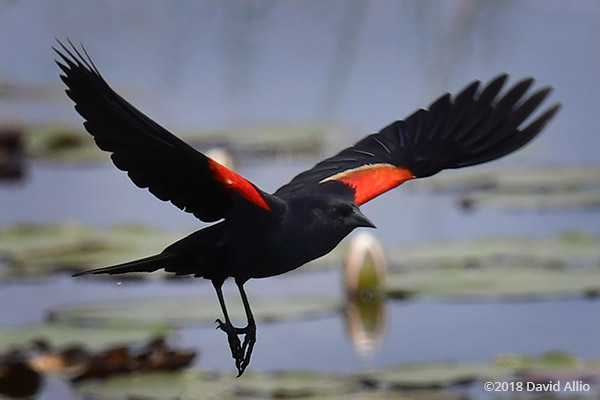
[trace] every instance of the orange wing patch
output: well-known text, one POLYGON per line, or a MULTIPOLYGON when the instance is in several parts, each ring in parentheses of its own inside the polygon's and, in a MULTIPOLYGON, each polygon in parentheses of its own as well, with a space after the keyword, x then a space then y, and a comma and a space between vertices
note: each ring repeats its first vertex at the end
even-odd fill
POLYGON ((318 183, 323 183, 334 180, 343 182, 353 188, 355 192, 355 202, 359 205, 363 204, 377 196, 395 187, 408 180, 415 178, 415 176, 410 170, 389 164, 383 163, 381 164, 370 164, 347 170, 336 174, 322 180, 318 183))
POLYGON ((225 167, 209 157, 207 157, 209 168, 212 174, 212 177, 222 184, 227 188, 235 191, 247 200, 260 207, 270 212, 270 208, 261 194, 252 184, 241 176, 225 167))

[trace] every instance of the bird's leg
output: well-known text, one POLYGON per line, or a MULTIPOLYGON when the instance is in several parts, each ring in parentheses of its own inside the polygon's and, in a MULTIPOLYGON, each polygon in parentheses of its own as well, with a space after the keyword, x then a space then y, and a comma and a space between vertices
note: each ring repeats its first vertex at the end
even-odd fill
POLYGON ((216 329, 220 329, 227 334, 228 342, 233 357, 236 361, 236 368, 240 363, 243 356, 242 349, 238 335, 238 328, 234 327, 230 319, 224 299, 222 291, 222 286, 223 282, 217 282, 213 281, 213 285, 215 288, 225 321, 225 323, 219 319, 215 321, 218 325, 216 329))
POLYGON ((250 362, 250 359, 256 339, 256 325, 249 303, 247 296, 243 287, 244 282, 240 281, 236 279, 236 284, 238 287, 245 311, 247 320, 247 326, 244 328, 237 328, 238 333, 242 333, 245 334, 243 343, 241 346, 241 354, 242 358, 240 360, 236 360, 236 366, 239 372, 238 377, 241 376, 250 362))

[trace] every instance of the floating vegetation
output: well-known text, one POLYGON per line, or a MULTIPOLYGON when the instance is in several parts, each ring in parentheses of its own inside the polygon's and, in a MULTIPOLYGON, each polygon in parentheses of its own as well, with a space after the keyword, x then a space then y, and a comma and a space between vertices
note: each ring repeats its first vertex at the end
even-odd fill
MULTIPOLYGON (((76 386, 78 392, 83 395, 101 398, 137 398, 154 399, 177 398, 209 398, 232 399, 255 398, 264 399, 273 398, 348 399, 429 399, 433 398, 454 399, 465 399, 465 389, 481 390, 485 380, 502 380, 508 382, 519 382, 527 374, 535 374, 541 371, 554 371, 555 377, 565 380, 586 377, 591 380, 600 378, 597 361, 588 363, 577 360, 577 365, 563 365, 559 367, 552 360, 555 356, 542 355, 538 357, 512 356, 525 362, 506 363, 506 355, 488 364, 461 364, 445 362, 401 365, 353 374, 333 374, 303 371, 294 371, 263 373, 250 371, 242 378, 236 379, 230 374, 213 373, 193 370, 167 374, 144 374, 111 378, 107 380, 85 382, 76 386)), ((587 393, 573 393, 579 398, 594 398, 597 394, 595 388, 587 393)), ((558 393, 561 399, 569 398, 567 393, 558 393)))
POLYGON ((88 349, 98 350, 110 346, 121 346, 133 343, 145 343, 156 337, 166 337, 174 332, 173 328, 169 327, 165 324, 158 321, 152 326, 136 327, 117 327, 111 326, 93 327, 77 326, 72 324, 54 322, 15 327, 11 326, 3 326, 0 330, 0 352, 12 348, 25 346, 32 342, 41 340, 56 348, 62 348, 70 346, 83 346, 88 349))
MULTIPOLYGON (((155 254, 170 244, 190 233, 165 230, 139 224, 122 224, 104 228, 94 228, 90 226, 76 223, 43 224, 19 223, 0 229, 0 280, 12 278, 37 278, 60 272, 72 273, 122 262, 155 254)), ((320 259, 312 263, 313 267, 327 265, 332 267, 340 264, 342 249, 333 251, 333 256, 320 259)), ((157 273, 151 274, 141 273, 135 274, 119 275, 118 279, 139 279, 157 275, 157 273)), ((109 276, 96 276, 92 279, 117 279, 109 276)), ((172 277, 175 275, 165 273, 164 277, 172 277)))
MULTIPOLYGON (((180 136, 186 142, 200 149, 205 150, 215 147, 225 148, 231 151, 234 155, 249 158, 258 158, 262 159, 284 155, 316 155, 327 145, 326 138, 337 137, 344 132, 343 128, 336 126, 301 124, 271 124, 273 125, 237 126, 220 131, 196 131, 180 136)), ((109 161, 108 154, 97 149, 92 137, 84 131, 84 127, 74 127, 63 125, 44 125, 30 128, 25 136, 27 153, 36 158, 64 162, 86 162, 104 160, 109 161)))
MULTIPOLYGON (((527 382, 546 383, 552 381, 579 381, 592 383, 590 392, 577 393, 579 399, 595 398, 598 388, 592 384, 600 381, 600 360, 583 361, 567 353, 555 351, 535 356, 515 354, 500 355, 489 363, 469 364, 446 362, 435 362, 408 364, 377 368, 355 373, 339 374, 305 371, 258 372, 250 371, 241 378, 236 378, 234 374, 187 369, 196 355, 196 351, 176 349, 168 345, 162 337, 131 342, 127 345, 113 345, 98 347, 83 345, 76 342, 59 346, 49 343, 46 339, 28 340, 19 346, 0 354, 0 393, 12 397, 31 396, 39 390, 44 376, 50 374, 71 381, 81 396, 106 399, 138 398, 151 399, 198 398, 240 399, 249 398, 376 399, 404 398, 409 399, 428 399, 432 398, 455 399, 464 398, 465 390, 479 390, 484 381, 527 382)), ((561 399, 568 398, 566 393, 560 393, 561 399)))
POLYGON ((442 174, 417 183, 417 185, 430 188, 437 192, 448 192, 460 195, 459 205, 468 210, 481 206, 491 206, 513 210, 534 210, 543 211, 559 209, 597 209, 600 205, 600 165, 583 165, 581 166, 549 166, 539 167, 468 171, 442 174))
POLYGON ((493 169, 484 169, 447 172, 418 182, 419 186, 426 186, 437 192, 458 193, 473 190, 494 190, 500 192, 516 194, 523 193, 548 193, 600 189, 600 165, 582 165, 578 166, 560 165, 549 165, 545 166, 515 168, 493 169))
POLYGON ((46 125, 48 126, 35 127, 28 130, 25 135, 26 145, 26 150, 29 156, 40 159, 64 162, 73 162, 96 161, 108 158, 106 154, 98 150, 92 137, 79 128, 75 129, 71 127, 62 125, 46 125))
POLYGON ((415 296, 423 296, 447 299, 481 299, 508 300, 521 299, 525 300, 536 299, 546 299, 560 297, 598 297, 600 293, 600 269, 579 271, 567 271, 535 270, 519 268, 496 269, 492 268, 484 268, 473 270, 462 269, 442 270, 431 270, 421 273, 399 274, 391 274, 388 281, 388 292, 391 297, 405 298, 415 296))
POLYGON ((482 206, 488 206, 507 209, 512 211, 529 210, 544 211, 578 209, 598 209, 600 206, 600 190, 590 190, 586 191, 561 192, 551 193, 539 193, 515 194, 492 191, 487 191, 479 193, 475 193, 462 196, 458 201, 459 205, 463 208, 470 210, 482 206))
MULTIPOLYGON (((16 224, 0 230, 0 253, 4 265, 0 272, 0 279, 12 277, 27 278, 38 277, 62 271, 75 272, 105 265, 113 264, 155 253, 172 242, 184 236, 187 232, 176 233, 133 224, 115 226, 103 229, 95 229, 79 224, 62 223, 49 225, 27 224, 16 224)), ((131 276, 145 276, 139 274, 131 276)))
POLYGON ((572 232, 539 239, 527 238, 485 238, 462 242, 446 242, 407 247, 389 251, 392 262, 391 270, 397 272, 404 272, 412 270, 462 268, 469 269, 476 269, 482 267, 518 267, 557 270, 591 268, 600 267, 600 238, 596 236, 572 232))
MULTIPOLYGON (((87 306, 67 307, 55 310, 50 315, 50 320, 64 324, 75 326, 81 326, 135 328, 154 327, 158 324, 173 326, 213 324, 217 316, 218 304, 214 296, 192 297, 187 297, 156 299, 143 299, 127 301, 122 301, 106 304, 91 304, 87 306), (190 304, 202 304, 202 307, 190 307, 190 304)), ((287 296, 278 298, 253 298, 253 313, 256 320, 268 321, 308 317, 337 312, 343 305, 339 299, 315 296, 301 296, 293 297, 287 296)), ((241 318, 245 316, 242 304, 237 302, 230 302, 230 314, 233 319, 241 318)))
MULTIPOLYGON (((389 274, 385 285, 388 294, 398 299, 419 295, 442 298, 542 298, 572 296, 600 297, 600 237, 578 233, 566 233, 546 238, 485 238, 467 242, 448 242, 386 250, 389 260, 389 274)), ((0 278, 36 278, 61 271, 74 272, 117 263, 153 254, 188 233, 167 231, 140 225, 122 225, 99 229, 77 224, 59 224, 49 225, 19 224, 0 229, 0 278)), ((339 268, 345 253, 343 246, 328 255, 300 269, 299 273, 320 268, 339 268)), ((155 276, 150 274, 129 274, 128 279, 155 276)), ((164 313, 174 315, 167 305, 157 305, 156 312, 166 307, 164 313)), ((306 307, 306 302, 298 301, 299 308, 306 307)), ((372 281, 371 277, 363 275, 363 281, 372 281)), ((115 279, 110 277, 94 277, 89 279, 115 279)), ((205 318, 199 314, 192 318, 205 318)))
POLYGON ((222 147, 230 149, 232 153, 241 157, 262 159, 274 157, 296 155, 315 155, 321 153, 323 149, 327 147, 331 140, 345 136, 347 130, 339 126, 323 124, 285 124, 279 124, 234 126, 223 130, 184 135, 185 141, 199 148, 222 147))
POLYGON ((13 398, 29 397, 35 394, 40 388, 43 374, 59 375, 73 382, 80 382, 92 379, 105 379, 114 375, 123 375, 148 372, 166 372, 177 371, 188 367, 196 355, 196 351, 186 350, 178 350, 170 347, 163 338, 157 338, 141 346, 128 346, 111 347, 98 351, 92 350, 82 345, 73 345, 63 348, 55 348, 44 340, 39 339, 26 346, 16 347, 5 353, 0 353, 0 393, 13 398))
POLYGON ((536 239, 481 239, 470 242, 437 244, 408 248, 390 253, 390 258, 397 261, 392 263, 391 272, 388 281, 388 290, 393 297, 404 297, 412 295, 422 295, 446 298, 536 298, 585 296, 596 297, 600 294, 600 239, 594 236, 575 233, 568 233, 548 238, 536 239))

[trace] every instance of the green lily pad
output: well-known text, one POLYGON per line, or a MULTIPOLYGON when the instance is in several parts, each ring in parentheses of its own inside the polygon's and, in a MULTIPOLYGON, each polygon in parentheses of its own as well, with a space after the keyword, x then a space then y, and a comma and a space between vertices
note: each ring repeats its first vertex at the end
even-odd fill
POLYGON ((263 158, 283 155, 314 155, 320 153, 332 138, 340 138, 345 136, 346 131, 343 127, 329 124, 279 123, 281 124, 264 124, 235 126, 227 127, 218 131, 204 131, 197 133, 184 135, 187 142, 202 148, 214 146, 224 146, 229 149, 235 154, 248 158, 263 158))
POLYGON ((348 393, 352 388, 352 383, 348 376, 328 374, 305 371, 289 371, 284 372, 276 372, 267 374, 253 373, 249 373, 247 377, 235 381, 235 393, 243 398, 312 398, 312 396, 323 396, 348 393))
POLYGON ((430 363, 416 364, 384 368, 368 372, 360 375, 361 379, 377 383, 377 385, 384 387, 390 387, 396 389, 438 389, 447 387, 458 384, 468 384, 480 380, 497 380, 507 379, 512 370, 501 366, 486 364, 462 364, 446 362, 441 363, 430 363))
MULTIPOLYGON (((63 323, 78 326, 144 327, 159 324, 173 326, 205 324, 214 324, 215 319, 221 317, 220 308, 215 296, 208 297, 190 297, 155 299, 145 299, 106 304, 62 308, 51 312, 51 319, 63 323)), ((304 318, 334 312, 341 308, 341 299, 321 297, 302 296, 296 297, 270 298, 266 299, 256 298, 251 298, 253 314, 257 320, 268 321, 292 318, 304 318)), ((235 320, 244 320, 245 314, 240 301, 227 301, 230 316, 235 320)))
POLYGON ((600 292, 600 269, 559 271, 553 270, 537 270, 522 268, 496 268, 464 269, 454 268, 441 270, 430 270, 420 273, 394 274, 390 275, 387 282, 388 292, 392 297, 398 296, 404 298, 408 295, 420 295, 445 298, 511 299, 520 298, 526 299, 543 298, 585 296, 596 297, 600 292))
POLYGON ((427 186, 436 191, 457 193, 461 194, 460 204, 465 208, 469 209, 480 206, 492 206, 514 210, 531 209, 540 211, 558 209, 584 209, 600 207, 600 165, 584 165, 582 166, 548 166, 528 168, 513 168, 489 170, 465 171, 443 174, 421 182, 416 185, 427 186))
POLYGON ((87 348, 100 349, 110 346, 126 344, 147 342, 155 337, 169 335, 174 331, 164 325, 156 324, 153 329, 127 327, 104 327, 100 329, 91 327, 81 327, 70 324, 56 323, 38 324, 19 327, 1 327, 0 332, 0 349, 4 350, 16 346, 24 346, 38 339, 42 339, 57 348, 79 344, 83 345, 87 348))
POLYGON ((0 230, 0 253, 6 261, 6 267, 2 269, 4 277, 34 277, 59 271, 78 271, 117 263, 154 254, 172 242, 186 235, 186 233, 171 232, 133 224, 116 226, 104 229, 96 229, 80 224, 63 223, 50 225, 24 224, 16 224, 0 230))
POLYGON ((442 362, 420 363, 378 368, 360 373, 332 374, 306 371, 262 372, 249 371, 240 378, 235 379, 234 375, 193 370, 166 374, 151 373, 114 377, 101 381, 87 381, 77 384, 76 389, 81 395, 106 399, 138 398, 151 399, 207 398, 232 399, 256 398, 261 399, 281 398, 324 399, 347 399, 384 400, 401 398, 411 400, 464 398, 464 392, 455 389, 456 385, 474 388, 486 381, 511 381, 524 371, 533 373, 549 368, 561 367, 563 372, 598 376, 597 367, 592 363, 585 363, 567 354, 554 352, 535 357, 516 355, 503 356, 489 363, 469 364, 442 362))
POLYGON ((247 372, 240 379, 228 374, 215 374, 197 371, 185 371, 187 372, 164 374, 142 374, 112 378, 101 382, 84 382, 77 385, 77 391, 84 396, 92 396, 102 398, 122 398, 169 399, 192 398, 237 399, 254 398, 263 399, 274 398, 308 398, 313 399, 319 396, 340 395, 350 392, 352 388, 352 382, 348 377, 308 372, 262 373, 247 372))
POLYGON ((194 371, 183 371, 185 372, 161 373, 131 374, 113 377, 102 381, 85 381, 76 385, 76 389, 81 396, 106 399, 158 399, 162 400, 195 398, 218 399, 234 399, 230 389, 221 379, 206 373, 194 371))
POLYGON ((498 193, 509 193, 513 194, 526 193, 552 193, 581 191, 600 188, 600 165, 582 165, 578 166, 566 165, 549 165, 543 166, 515 168, 491 169, 481 168, 477 170, 452 171, 441 174, 419 182, 419 185, 429 187, 437 191, 448 192, 461 192, 475 190, 492 190, 498 193))
MULTIPOLYGON (((586 368, 586 364, 574 356, 568 353, 557 351, 542 353, 539 357, 516 354, 508 354, 497 357, 494 361, 494 365, 504 367, 516 371, 557 369, 566 370, 580 370, 586 368)), ((589 367, 593 367, 592 362, 589 367)))
POLYGON ((97 161, 107 157, 96 146, 92 137, 80 127, 75 128, 64 125, 46 125, 32 127, 26 132, 25 139, 27 153, 36 158, 66 162, 97 161))
POLYGON ((390 273, 387 283, 389 293, 396 298, 417 295, 450 298, 535 298, 584 296, 595 297, 600 295, 600 238, 590 235, 569 233, 547 238, 537 239, 515 238, 481 239, 470 242, 443 243, 418 246, 390 251, 391 264, 390 273))
POLYGON ((600 205, 600 190, 592 190, 588 191, 562 192, 549 194, 545 193, 523 193, 515 194, 499 192, 494 191, 470 194, 460 199, 460 203, 465 207, 472 208, 483 206, 488 206, 507 209, 516 211, 521 210, 526 210, 547 211, 561 209, 597 209, 600 205))
MULTIPOLYGON (((204 148, 223 146, 231 150, 237 155, 241 155, 247 158, 252 157, 263 159, 270 156, 277 156, 282 154, 311 155, 319 153, 326 144, 325 140, 332 137, 340 137, 344 132, 343 128, 335 125, 286 124, 276 124, 247 126, 234 126, 216 131, 202 128, 191 130, 182 134, 175 134, 195 147, 204 148)), ((54 125, 32 126, 26 133, 25 137, 27 152, 34 157, 52 161, 81 163, 86 162, 109 161, 108 154, 98 149, 92 138, 81 126, 54 125)))
POLYGON ((392 269, 399 271, 447 268, 508 267, 513 266, 517 267, 553 269, 570 268, 592 268, 600 266, 600 237, 579 233, 566 233, 546 238, 484 238, 466 242, 450 242, 434 243, 388 250, 388 255, 392 261, 392 269))

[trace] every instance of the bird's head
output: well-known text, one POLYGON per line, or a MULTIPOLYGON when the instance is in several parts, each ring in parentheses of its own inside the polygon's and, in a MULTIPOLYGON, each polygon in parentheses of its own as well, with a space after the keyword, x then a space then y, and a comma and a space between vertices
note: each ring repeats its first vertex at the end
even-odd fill
POLYGON ((358 227, 364 227, 375 228, 375 224, 371 221, 362 213, 357 204, 351 201, 339 200, 335 199, 334 201, 330 201, 326 210, 330 219, 334 225, 342 227, 342 226, 350 230, 350 231, 358 227))
POLYGON ((358 206, 355 202, 338 198, 327 198, 322 196, 312 199, 305 199, 300 207, 309 212, 306 214, 302 213, 306 218, 303 222, 313 233, 329 240, 340 240, 358 227, 366 227, 375 228, 375 226, 360 210, 358 206))

